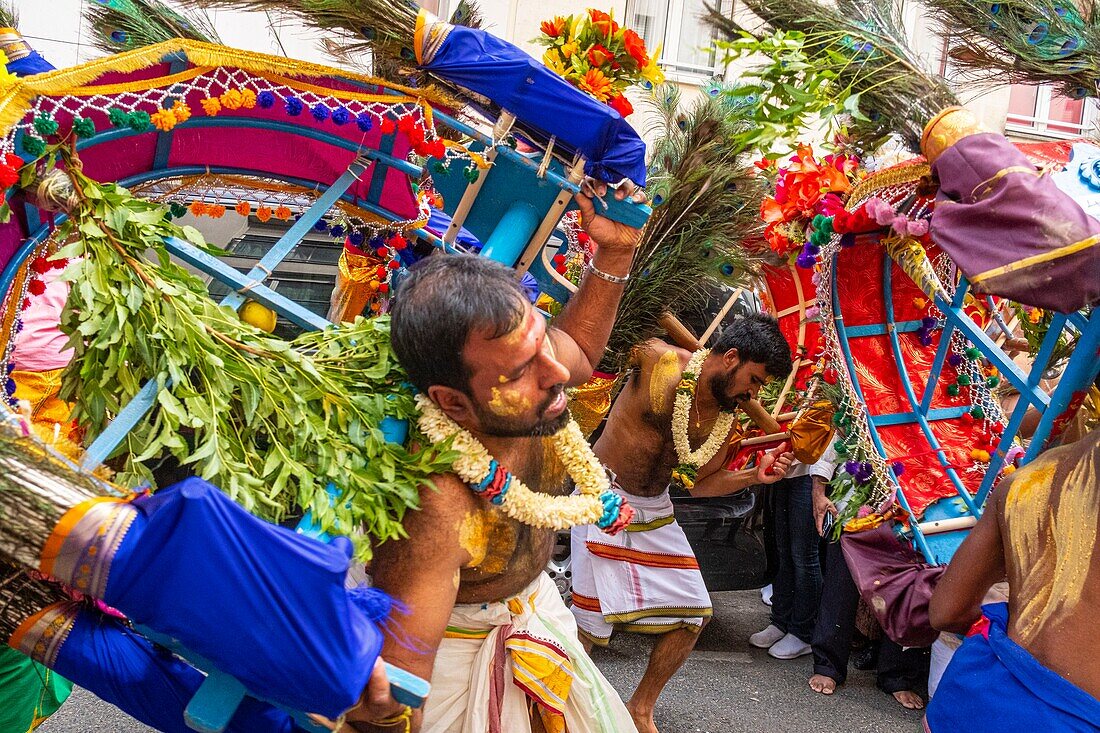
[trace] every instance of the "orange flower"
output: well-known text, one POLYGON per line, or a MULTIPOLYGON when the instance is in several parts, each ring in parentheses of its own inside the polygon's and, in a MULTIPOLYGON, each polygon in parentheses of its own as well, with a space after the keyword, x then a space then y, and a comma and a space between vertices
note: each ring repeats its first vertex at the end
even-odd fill
POLYGON ((291 211, 288 207, 284 206, 280 206, 274 211, 274 216, 278 219, 282 221, 286 221, 290 219, 292 215, 291 211))
POLYGON ((236 89, 229 89, 220 96, 220 101, 223 107, 230 110, 235 110, 240 108, 243 103, 243 97, 241 91, 236 89))
POLYGON ((628 99, 623 94, 609 99, 608 104, 609 106, 620 114, 624 118, 633 113, 634 109, 628 99))
POLYGON ((267 206, 259 206, 256 211, 256 216, 259 221, 265 223, 271 219, 273 213, 271 208, 267 206))
POLYGON ((221 111, 221 102, 216 98, 206 98, 200 101, 205 113, 210 116, 215 116, 221 111))
POLYGON ((620 26, 607 13, 594 9, 589 9, 589 17, 593 25, 605 36, 609 37, 618 32, 620 26))
POLYGON ((607 101, 610 97, 612 93, 612 82, 598 69, 591 69, 577 83, 579 88, 590 93, 599 101, 607 101))
POLYGON ((596 44, 589 49, 587 56, 589 63, 594 67, 598 68, 603 66, 608 62, 614 59, 614 54, 601 44, 596 44))
POLYGON ((257 96, 255 92, 249 89, 240 89, 241 99, 241 106, 245 109, 252 109, 256 106, 257 96))
POLYGON ((191 117, 192 112, 189 106, 181 100, 175 103, 171 110, 171 111, 175 118, 177 123, 186 122, 191 117))
POLYGON ((627 52, 635 61, 640 69, 646 67, 649 62, 648 53, 643 39, 634 31, 630 29, 625 29, 623 39, 625 48, 627 52))
POLYGON ((196 216, 201 216, 207 213, 207 207, 204 202, 197 200, 190 203, 189 209, 192 214, 196 216))
POLYGON ((235 211, 241 216, 246 217, 250 215, 251 211, 251 206, 250 202, 246 201, 239 201, 235 207, 235 211))
POLYGON ((207 214, 213 218, 221 218, 226 212, 226 207, 220 204, 216 204, 208 207, 207 214))
POLYGON ((540 26, 541 32, 552 38, 556 38, 562 35, 567 26, 567 19, 561 16, 555 16, 554 19, 543 21, 540 26))
POLYGON ((150 117, 150 121, 157 130, 164 132, 170 131, 177 123, 177 119, 171 110, 162 109, 153 113, 150 117))

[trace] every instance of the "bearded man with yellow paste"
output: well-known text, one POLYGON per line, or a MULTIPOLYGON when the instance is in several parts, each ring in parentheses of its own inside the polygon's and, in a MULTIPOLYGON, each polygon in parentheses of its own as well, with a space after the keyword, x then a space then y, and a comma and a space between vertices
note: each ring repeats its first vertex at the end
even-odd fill
POLYGON ((738 319, 723 331, 713 349, 692 353, 653 339, 635 351, 630 375, 609 414, 602 434, 594 447, 597 457, 617 476, 618 489, 635 511, 635 518, 622 534, 611 537, 587 526, 572 529, 573 611, 586 646, 607 644, 614 628, 658 635, 645 673, 627 706, 640 733, 656 733, 653 711, 660 692, 686 659, 711 613, 710 599, 695 558, 682 528, 676 523, 669 493, 670 484, 679 483, 694 496, 710 497, 730 494, 755 484, 770 484, 783 479, 794 456, 783 445, 764 456, 757 467, 726 472, 735 412, 748 406, 768 379, 787 377, 792 367, 789 347, 772 317, 758 314, 738 319))
POLYGON ((576 197, 588 232, 600 245, 577 292, 550 327, 531 306, 511 269, 481 257, 437 255, 416 265, 398 291, 392 314, 391 339, 396 355, 421 394, 421 427, 429 437, 444 425, 466 453, 452 473, 433 477, 434 487, 421 488, 421 509, 405 516, 406 538, 378 546, 370 569, 374 582, 408 610, 392 624, 382 652, 388 662, 432 682, 423 712, 371 721, 353 711, 346 720, 358 731, 398 730, 475 733, 560 733, 619 733, 635 730, 622 702, 591 661, 577 638, 576 625, 545 569, 554 548, 555 531, 544 528, 551 510, 518 522, 512 499, 522 490, 529 505, 550 500, 558 507, 582 498, 595 473, 606 486, 607 477, 568 415, 565 388, 586 382, 603 354, 640 232, 598 216, 588 195, 576 197), (490 500, 467 474, 475 452, 488 460, 490 478, 507 469, 506 491, 490 500), (552 443, 582 490, 575 498, 559 467, 545 462, 546 443, 552 443), (576 436, 584 446, 564 449, 563 435, 576 436))

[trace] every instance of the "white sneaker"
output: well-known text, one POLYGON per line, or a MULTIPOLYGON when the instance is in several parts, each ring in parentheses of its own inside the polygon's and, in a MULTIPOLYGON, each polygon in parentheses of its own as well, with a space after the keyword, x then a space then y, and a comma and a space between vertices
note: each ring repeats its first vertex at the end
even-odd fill
POLYGON ((788 633, 775 643, 768 650, 768 654, 776 659, 788 660, 797 658, 812 653, 811 646, 796 636, 788 633))
POLYGON ((763 604, 770 607, 772 606, 773 585, 770 584, 760 589, 761 600, 763 604))
POLYGON ((767 628, 750 636, 748 641, 752 646, 763 649, 769 648, 787 635, 775 625, 769 625, 767 628))

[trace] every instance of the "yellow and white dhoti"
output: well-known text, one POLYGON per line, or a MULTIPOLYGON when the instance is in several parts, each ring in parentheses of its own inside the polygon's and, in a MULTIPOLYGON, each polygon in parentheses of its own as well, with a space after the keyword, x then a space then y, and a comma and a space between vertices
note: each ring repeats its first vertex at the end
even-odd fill
POLYGON ((683 530, 675 519, 672 502, 667 491, 656 497, 641 497, 619 490, 636 512, 633 521, 619 534, 611 537, 593 525, 576 527, 571 530, 571 555, 573 594, 572 610, 582 634, 597 644, 606 646, 615 627, 640 633, 659 634, 681 628, 699 630, 712 613, 711 602, 696 559, 683 530))
POLYGON ((621 699, 587 655, 578 639, 576 625, 550 578, 544 572, 520 594, 503 602, 455 606, 436 658, 422 728, 425 733, 531 733, 531 714, 539 714, 548 733, 633 733, 636 729, 621 699))

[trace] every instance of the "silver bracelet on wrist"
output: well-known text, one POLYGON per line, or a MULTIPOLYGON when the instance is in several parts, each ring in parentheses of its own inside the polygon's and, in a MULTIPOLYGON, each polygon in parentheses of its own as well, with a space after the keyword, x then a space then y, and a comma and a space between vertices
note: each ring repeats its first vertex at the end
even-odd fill
POLYGON ((613 284, 624 285, 629 281, 629 275, 625 276, 617 276, 603 271, 597 268, 591 263, 589 263, 586 268, 587 271, 604 280, 613 284))

